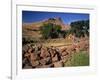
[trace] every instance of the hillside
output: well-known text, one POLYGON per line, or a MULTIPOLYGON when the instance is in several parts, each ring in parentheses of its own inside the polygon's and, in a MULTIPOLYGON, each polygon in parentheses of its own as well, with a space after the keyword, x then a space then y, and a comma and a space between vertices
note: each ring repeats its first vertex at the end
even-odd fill
POLYGON ((50 19, 46 19, 42 21, 30 23, 23 23, 22 26, 22 33, 23 37, 28 37, 26 36, 31 37, 35 37, 40 38, 41 37, 40 30, 41 26, 45 23, 45 24, 48 23, 52 23, 58 25, 62 26, 61 27, 61 30, 66 30, 70 29, 70 25, 65 25, 61 19, 62 18, 48 18, 50 19))
POLYGON ((71 22, 70 27, 69 25, 65 25, 62 21, 61 18, 50 18, 39 22, 31 23, 24 23, 22 26, 22 61, 22 68, 25 69, 45 68, 67 67, 80 66, 89 66, 90 63, 89 58, 89 39, 89 20, 85 20, 79 21, 71 22), (62 35, 63 33, 65 37, 62 37, 62 35), (58 26, 59 25, 61 26, 58 26))

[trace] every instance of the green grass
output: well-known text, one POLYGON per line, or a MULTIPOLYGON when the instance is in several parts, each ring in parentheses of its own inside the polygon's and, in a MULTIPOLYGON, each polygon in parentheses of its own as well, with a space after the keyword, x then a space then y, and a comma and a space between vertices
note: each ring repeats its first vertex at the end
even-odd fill
POLYGON ((81 52, 73 54, 71 58, 70 57, 70 61, 69 59, 66 63, 65 61, 65 66, 89 66, 89 56, 87 52, 79 51, 81 52))

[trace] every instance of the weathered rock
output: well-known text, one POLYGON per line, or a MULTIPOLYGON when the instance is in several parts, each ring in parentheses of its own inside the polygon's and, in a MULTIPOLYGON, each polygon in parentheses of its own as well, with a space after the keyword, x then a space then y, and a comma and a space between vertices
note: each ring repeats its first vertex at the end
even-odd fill
POLYGON ((52 59, 57 53, 56 49, 51 49, 50 52, 52 59))
POLYGON ((44 58, 40 60, 39 59, 40 64, 45 65, 46 64, 50 64, 51 62, 51 58, 49 57, 45 58, 44 58))
POLYGON ((28 53, 31 53, 33 49, 31 47, 29 50, 28 48, 28 53))
POLYGON ((74 44, 69 47, 71 51, 75 51, 76 45, 74 44))
POLYGON ((27 63, 27 58, 24 58, 22 61, 22 68, 24 68, 27 63))
POLYGON ((29 46, 25 45, 22 47, 22 51, 27 52, 29 48, 29 46))
POLYGON ((22 63, 26 63, 27 59, 28 58, 24 58, 22 61, 22 63))
POLYGON ((65 52, 67 48, 65 47, 61 49, 61 53, 65 52))
POLYGON ((39 61, 31 61, 31 64, 33 68, 39 65, 39 61))
POLYGON ((49 49, 49 53, 51 54, 51 57, 54 57, 54 51, 51 49, 49 49))
POLYGON ((39 52, 38 47, 39 46, 35 46, 34 50, 35 48, 34 52, 36 53, 38 50, 39 52))
POLYGON ((34 61, 40 59, 39 58, 38 55, 34 53, 30 53, 30 60, 33 60, 31 61, 35 60, 34 61))
POLYGON ((41 50, 42 46, 42 44, 38 44, 38 50, 41 50))
POLYGON ((41 52, 40 57, 45 58, 45 57, 49 57, 50 55, 48 51, 46 50, 48 49, 41 48, 41 52))
POLYGON ((78 48, 74 48, 76 49, 76 53, 77 53, 81 50, 78 48))
POLYGON ((52 62, 51 57, 47 57, 46 59, 45 57, 46 64, 50 64, 52 62))
POLYGON ((79 42, 79 44, 78 45, 80 50, 87 50, 89 47, 89 41, 87 40, 88 41, 83 41, 79 42))
POLYGON ((68 55, 72 54, 73 51, 72 50, 69 46, 66 51, 68 54, 68 55))
POLYGON ((68 55, 62 57, 62 62, 65 63, 68 59, 68 55))
POLYGON ((47 62, 43 59, 39 60, 39 61, 41 65, 45 65, 46 63, 47 62))
POLYGON ((56 55, 52 58, 52 62, 54 62, 58 61, 58 56, 56 55))
POLYGON ((41 51, 38 51, 36 53, 39 57, 41 53, 41 51))
POLYGON ((69 55, 68 54, 68 52, 65 51, 60 54, 63 56, 69 55))
POLYGON ((59 61, 52 64, 54 64, 54 67, 63 67, 64 66, 63 62, 59 61))
POLYGON ((30 57, 30 53, 25 53, 24 57, 29 59, 30 57))
POLYGON ((25 49, 25 48, 28 50, 23 50, 22 53, 23 51, 22 56, 22 67, 25 68, 42 68, 57 67, 63 67, 65 62, 68 60, 70 60, 73 53, 76 53, 80 51, 81 50, 83 50, 88 51, 89 47, 89 41, 84 41, 84 40, 76 43, 74 42, 73 44, 63 47, 60 48, 56 47, 51 46, 53 47, 46 47, 38 44, 30 46, 30 44, 28 48, 28 46, 22 48, 25 49))

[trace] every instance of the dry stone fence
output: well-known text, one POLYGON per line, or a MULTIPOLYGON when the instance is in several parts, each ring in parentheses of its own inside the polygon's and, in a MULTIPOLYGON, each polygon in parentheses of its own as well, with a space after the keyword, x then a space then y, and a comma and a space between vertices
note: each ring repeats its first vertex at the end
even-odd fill
POLYGON ((72 44, 72 45, 61 48, 52 46, 50 47, 46 47, 41 44, 33 45, 28 44, 28 45, 23 46, 22 55, 22 68, 24 69, 39 68, 43 68, 58 67, 64 67, 64 63, 71 57, 71 55, 76 53, 80 51, 81 50, 85 50, 89 49, 89 44, 87 40, 82 40, 84 41, 80 41, 79 43, 72 44))

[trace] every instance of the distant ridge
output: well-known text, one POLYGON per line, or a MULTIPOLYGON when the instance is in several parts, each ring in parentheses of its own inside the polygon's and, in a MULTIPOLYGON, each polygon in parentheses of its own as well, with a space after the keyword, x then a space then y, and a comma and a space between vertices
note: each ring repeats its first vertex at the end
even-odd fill
POLYGON ((44 23, 52 23, 58 25, 60 25, 62 30, 66 30, 70 29, 70 25, 67 24, 65 25, 60 17, 55 17, 57 18, 50 18, 42 20, 42 21, 30 23, 24 23, 22 24, 23 28, 28 28, 33 29, 31 28, 35 29, 36 27, 36 29, 41 27, 43 24, 44 23))

